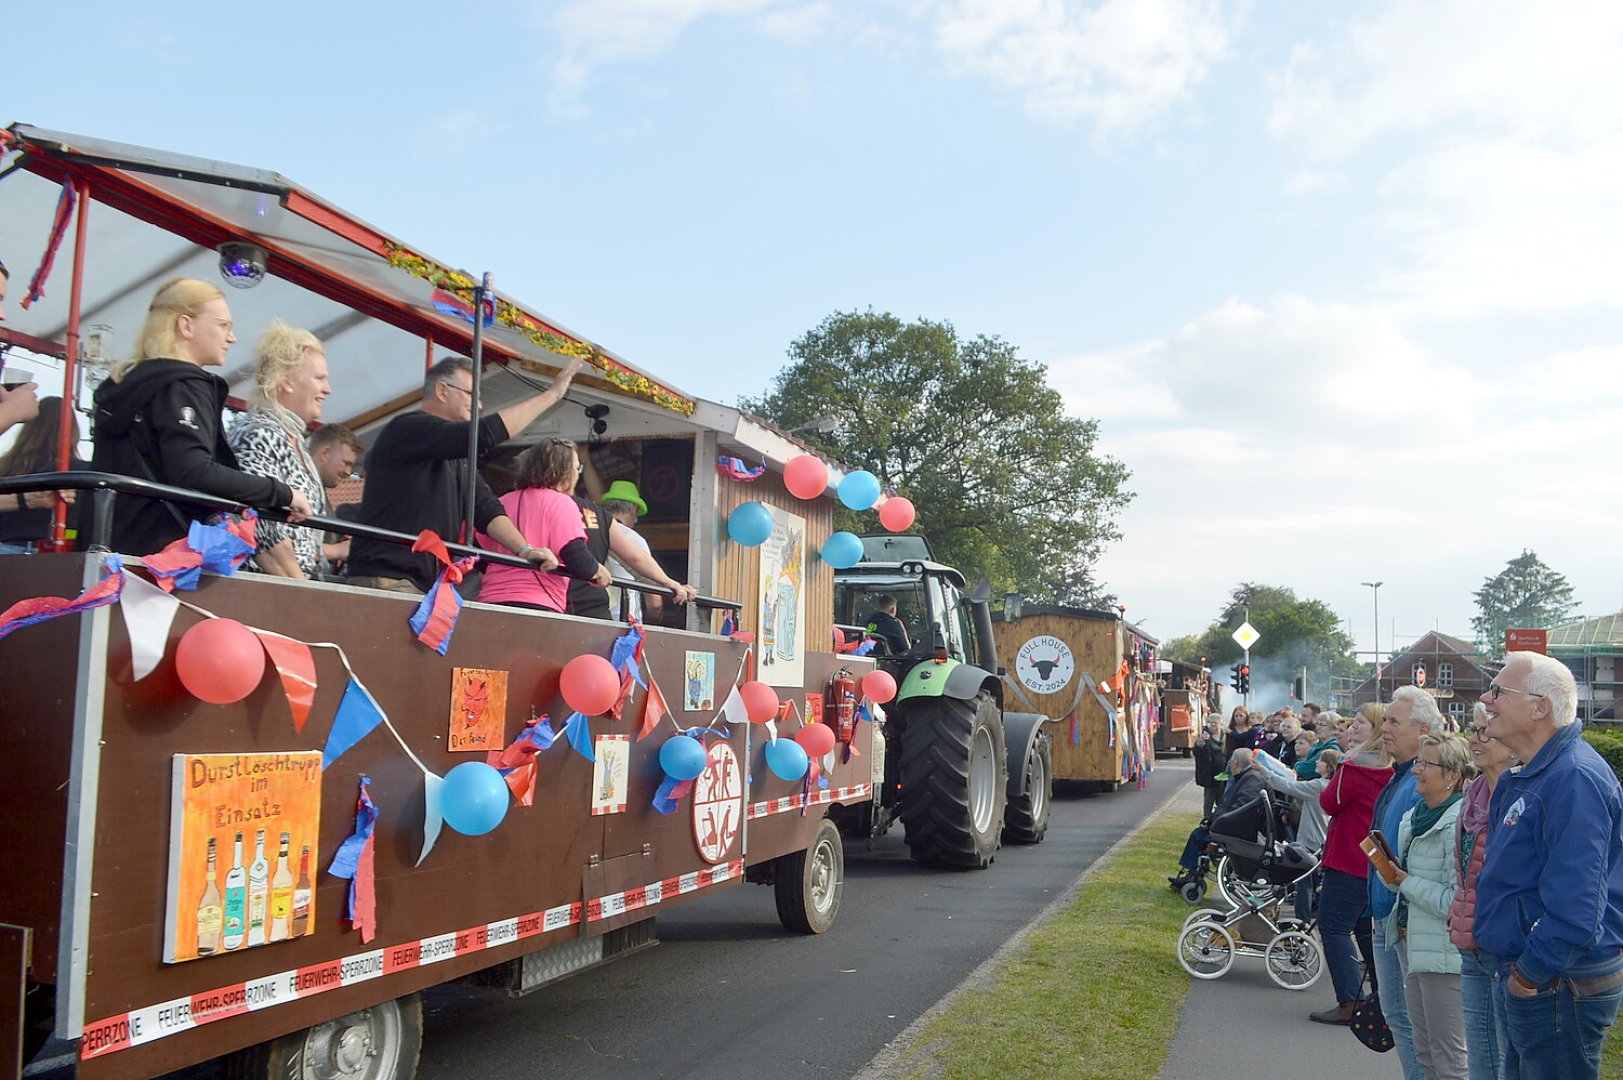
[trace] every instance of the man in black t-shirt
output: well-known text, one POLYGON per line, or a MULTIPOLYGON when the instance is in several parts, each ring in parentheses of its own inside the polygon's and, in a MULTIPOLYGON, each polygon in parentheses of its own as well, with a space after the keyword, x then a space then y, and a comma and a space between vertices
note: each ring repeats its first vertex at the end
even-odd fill
POLYGON ((891 655, 898 655, 910 651, 911 643, 904 624, 896 616, 898 604, 894 595, 884 595, 877 601, 876 609, 869 619, 869 632, 885 641, 891 655))
MULTIPOLYGON (((367 457, 367 475, 360 517, 363 523, 412 535, 429 528, 447 542, 469 542, 463 522, 469 480, 475 485, 474 526, 542 571, 558 566, 554 553, 528 544, 468 458, 468 425, 472 417, 472 366, 468 360, 449 356, 431 367, 426 377, 421 411, 396 417, 385 426, 367 457)), ((357 537, 353 540, 347 569, 350 583, 394 591, 424 593, 431 587, 441 567, 433 556, 397 544, 357 537)), ((561 400, 582 363, 578 357, 569 363, 548 390, 479 420, 478 453, 482 459, 561 400)))

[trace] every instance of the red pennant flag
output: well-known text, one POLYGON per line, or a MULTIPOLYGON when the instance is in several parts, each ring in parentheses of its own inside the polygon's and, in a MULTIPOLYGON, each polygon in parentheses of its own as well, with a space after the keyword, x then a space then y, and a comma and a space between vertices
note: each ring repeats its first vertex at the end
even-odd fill
POLYGON ((650 671, 643 718, 637 741, 644 739, 669 715, 669 708, 650 671))
POLYGON ((256 631, 280 678, 289 706, 296 732, 302 733, 311 711, 317 684, 316 671, 310 647, 304 643, 266 632, 256 631))
POLYGON ((527 763, 512 769, 506 773, 504 778, 518 805, 525 807, 533 807, 533 797, 537 771, 537 764, 532 756, 527 763))

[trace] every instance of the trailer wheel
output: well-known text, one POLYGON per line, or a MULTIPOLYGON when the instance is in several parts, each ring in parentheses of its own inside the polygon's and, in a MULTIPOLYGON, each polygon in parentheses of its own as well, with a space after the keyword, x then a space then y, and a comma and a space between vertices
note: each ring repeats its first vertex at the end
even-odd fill
POLYGON ((1026 778, 1025 795, 1010 795, 1007 804, 1003 834, 1004 841, 1019 844, 1035 844, 1043 841, 1049 822, 1051 800, 1052 752, 1050 736, 1045 730, 1039 734, 1025 763, 1026 778))
POLYGON ((826 817, 820 824, 812 844, 807 849, 779 857, 774 868, 775 899, 780 921, 786 929, 799 933, 820 934, 832 927, 839 909, 843 885, 844 862, 843 847, 838 827, 826 817))
POLYGON ((997 704, 984 689, 969 701, 946 698, 921 699, 909 709, 898 764, 903 789, 899 807, 912 857, 921 864, 956 869, 983 869, 993 861, 999 845, 1007 794, 1007 770, 1004 732, 997 704))
POLYGON ((242 1050, 227 1059, 226 1075, 231 1080, 409 1080, 416 1076, 422 1037, 422 1007, 420 994, 411 994, 242 1050))

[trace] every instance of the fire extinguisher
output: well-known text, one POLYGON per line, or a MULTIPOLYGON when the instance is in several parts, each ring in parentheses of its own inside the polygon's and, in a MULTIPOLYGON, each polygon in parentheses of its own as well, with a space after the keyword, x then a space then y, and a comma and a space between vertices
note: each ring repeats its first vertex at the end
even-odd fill
POLYGON ((842 668, 836 672, 830 681, 826 695, 826 713, 839 741, 849 743, 855 736, 857 689, 856 681, 850 670, 842 668))

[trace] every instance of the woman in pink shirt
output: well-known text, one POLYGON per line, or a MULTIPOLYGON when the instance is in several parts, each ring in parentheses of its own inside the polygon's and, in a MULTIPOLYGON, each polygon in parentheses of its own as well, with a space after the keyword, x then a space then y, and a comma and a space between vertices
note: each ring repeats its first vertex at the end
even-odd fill
MULTIPOLYGON (((500 498, 508 515, 530 546, 554 551, 560 564, 554 572, 499 565, 487 566, 478 597, 481 602, 559 612, 566 610, 569 578, 578 578, 606 588, 611 574, 586 548, 586 534, 579 510, 570 493, 574 490, 582 467, 573 441, 548 437, 521 454, 517 462, 517 487, 500 498)), ((478 536, 479 544, 497 552, 507 549, 481 532, 478 536)))

